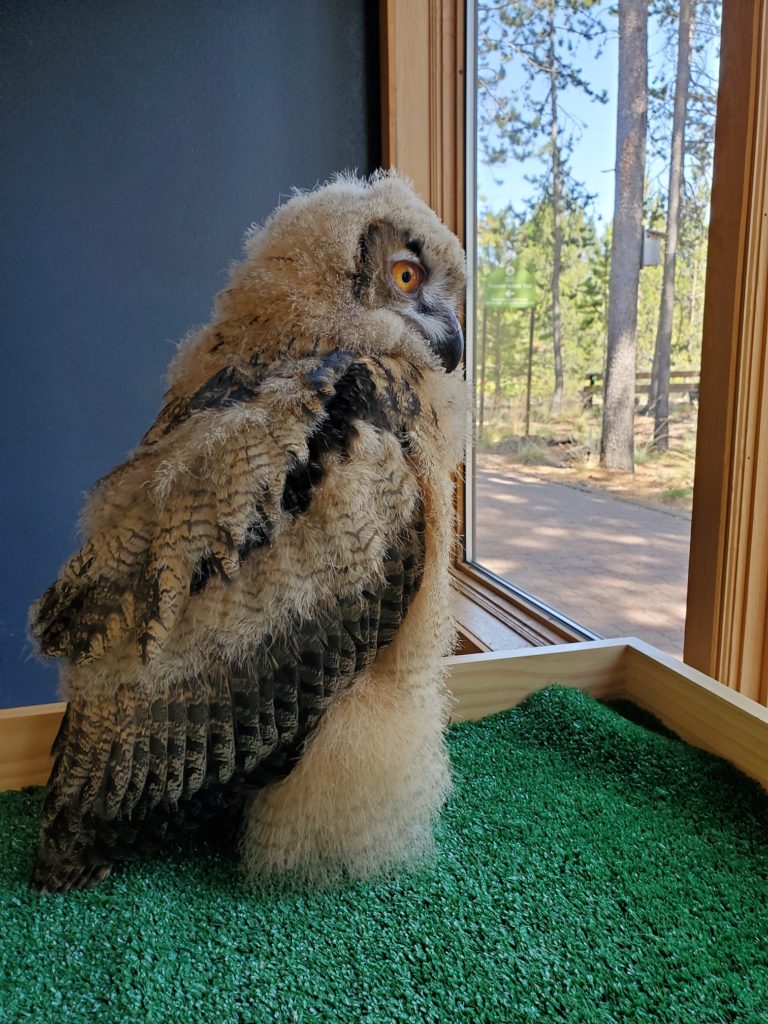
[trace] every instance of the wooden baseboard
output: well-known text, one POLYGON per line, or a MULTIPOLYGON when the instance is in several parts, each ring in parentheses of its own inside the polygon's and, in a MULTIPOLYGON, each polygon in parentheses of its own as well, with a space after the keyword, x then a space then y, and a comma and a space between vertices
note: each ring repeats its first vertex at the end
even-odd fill
POLYGON ((448 659, 451 667, 450 685, 457 699, 453 720, 479 718, 519 703, 529 694, 554 683, 578 687, 598 699, 628 698, 653 714, 688 743, 725 758, 768 789, 768 709, 642 641, 632 638, 617 639, 486 654, 469 654, 448 659))
POLYGON ((457 702, 453 712, 453 721, 480 718, 516 705, 532 693, 554 683, 577 687, 598 699, 614 699, 625 695, 626 640, 577 643, 500 652, 460 655, 448 658, 450 688, 457 702))
POLYGON ((64 703, 46 704, 0 710, 0 791, 20 788, 24 786, 44 784, 49 776, 51 764, 50 750, 58 730, 65 707, 64 703))
MULTIPOLYGON (((456 699, 454 721, 478 718, 513 706, 552 683, 577 687, 600 699, 628 698, 651 712, 688 742, 725 758, 768 788, 768 709, 638 640, 627 638, 493 653, 461 655, 449 658, 449 684, 456 699)), ((0 791, 45 783, 50 769, 50 749, 64 711, 64 703, 0 710, 0 791)))

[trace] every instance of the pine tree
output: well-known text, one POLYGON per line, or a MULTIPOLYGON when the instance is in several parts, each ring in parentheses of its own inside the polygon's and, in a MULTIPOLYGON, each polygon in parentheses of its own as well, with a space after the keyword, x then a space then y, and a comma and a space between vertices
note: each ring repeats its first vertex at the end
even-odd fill
POLYGON ((642 241, 643 189, 645 172, 648 90, 648 10, 646 0, 619 0, 619 52, 615 192, 609 295, 607 350, 601 447, 601 465, 609 469, 634 472, 634 402, 636 358, 638 292, 642 241))
POLYGON ((654 447, 661 452, 669 448, 669 396, 670 362, 675 292, 675 271, 681 222, 683 187, 683 168, 686 122, 691 65, 691 48, 695 23, 695 0, 680 0, 678 18, 678 40, 669 175, 664 270, 649 405, 654 411, 654 447))
POLYGON ((479 4, 479 98, 478 111, 480 144, 484 157, 490 164, 539 157, 546 169, 535 181, 541 198, 545 198, 552 210, 551 246, 551 331, 553 351, 554 385, 551 401, 552 411, 559 411, 563 390, 561 282, 562 269, 564 200, 567 191, 577 188, 569 173, 569 160, 578 130, 572 118, 564 125, 566 95, 578 91, 601 103, 606 101, 605 95, 594 90, 574 60, 577 41, 593 43, 598 53, 605 29, 598 15, 597 0, 511 0, 507 3, 479 4), (507 67, 511 62, 522 68, 522 79, 513 85, 507 75, 507 67))
MULTIPOLYGON (((711 167, 715 97, 714 84, 709 77, 706 61, 702 60, 719 20, 718 4, 708 0, 680 0, 679 4, 663 0, 658 13, 663 28, 677 30, 674 88, 661 74, 653 92, 655 102, 651 106, 653 122, 672 124, 668 139, 663 129, 651 132, 651 143, 657 151, 666 143, 668 158, 667 219, 664 265, 649 403, 649 410, 654 412, 654 448, 664 452, 669 446, 669 381, 673 340, 673 320, 677 289, 676 273, 678 249, 681 242, 702 241, 701 222, 706 219, 709 188, 700 186, 702 177, 708 179, 711 167), (697 186, 686 196, 686 163, 688 179, 697 186), (699 19, 701 23, 699 46, 695 45, 699 19), (683 232, 687 220, 694 231, 683 232), (672 97, 672 110, 668 110, 670 93, 672 97), (698 66, 695 61, 697 48, 700 58, 698 66)), ((696 296, 701 270, 698 259, 689 249, 689 257, 695 260, 689 295, 689 335, 695 316, 696 296)), ((678 301, 679 324, 683 319, 683 309, 678 301)))

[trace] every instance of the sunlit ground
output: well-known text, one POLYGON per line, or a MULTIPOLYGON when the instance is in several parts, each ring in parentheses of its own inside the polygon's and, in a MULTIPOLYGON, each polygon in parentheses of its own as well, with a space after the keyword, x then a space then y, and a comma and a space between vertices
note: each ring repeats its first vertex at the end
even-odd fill
POLYGON ((636 416, 636 448, 639 456, 635 474, 615 474, 599 469, 597 455, 599 440, 599 410, 583 414, 577 421, 533 422, 538 441, 527 441, 515 433, 514 416, 505 432, 501 415, 493 419, 476 454, 476 561, 604 637, 637 636, 676 656, 682 655, 685 612, 696 415, 695 407, 674 410, 671 451, 661 456, 647 446, 652 433, 652 419, 636 416))
POLYGON ((603 470, 599 466, 601 407, 583 411, 574 399, 565 404, 562 415, 556 418, 540 414, 531 420, 530 437, 523 437, 524 423, 523 410, 521 404, 513 403, 494 411, 490 402, 482 435, 478 440, 477 453, 480 464, 502 470, 506 466, 523 466, 542 478, 558 482, 580 483, 593 489, 604 490, 663 509, 690 514, 694 479, 697 407, 689 402, 675 403, 670 411, 670 449, 662 454, 653 449, 653 417, 635 415, 635 473, 619 473, 603 470))

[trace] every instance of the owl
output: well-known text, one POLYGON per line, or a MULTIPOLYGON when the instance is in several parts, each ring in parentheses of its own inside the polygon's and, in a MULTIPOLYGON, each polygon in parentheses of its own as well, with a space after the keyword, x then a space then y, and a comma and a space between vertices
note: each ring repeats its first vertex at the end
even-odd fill
POLYGON ((295 878, 320 885, 340 877, 361 878, 407 865, 430 848, 434 820, 451 785, 443 734, 449 706, 441 657, 453 646, 449 570, 454 534, 452 475, 462 457, 466 399, 461 360, 463 340, 457 316, 466 276, 460 243, 396 172, 380 172, 368 179, 342 176, 308 193, 297 193, 246 236, 245 255, 216 299, 210 324, 183 341, 171 365, 162 410, 131 456, 93 485, 82 516, 83 544, 30 611, 30 633, 43 655, 61 659, 61 683, 67 706, 55 745, 32 884, 43 893, 88 887, 107 877, 113 865, 157 851, 178 831, 213 828, 238 847, 245 874, 255 879, 295 878))

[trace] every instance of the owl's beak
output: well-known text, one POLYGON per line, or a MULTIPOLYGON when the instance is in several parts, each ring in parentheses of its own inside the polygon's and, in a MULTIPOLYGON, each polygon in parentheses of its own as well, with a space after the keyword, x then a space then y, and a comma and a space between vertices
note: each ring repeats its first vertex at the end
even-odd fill
POLYGON ((431 344, 447 373, 453 372, 460 363, 464 347, 464 339, 461 327, 453 311, 447 309, 444 314, 446 332, 436 339, 431 339, 431 344))

